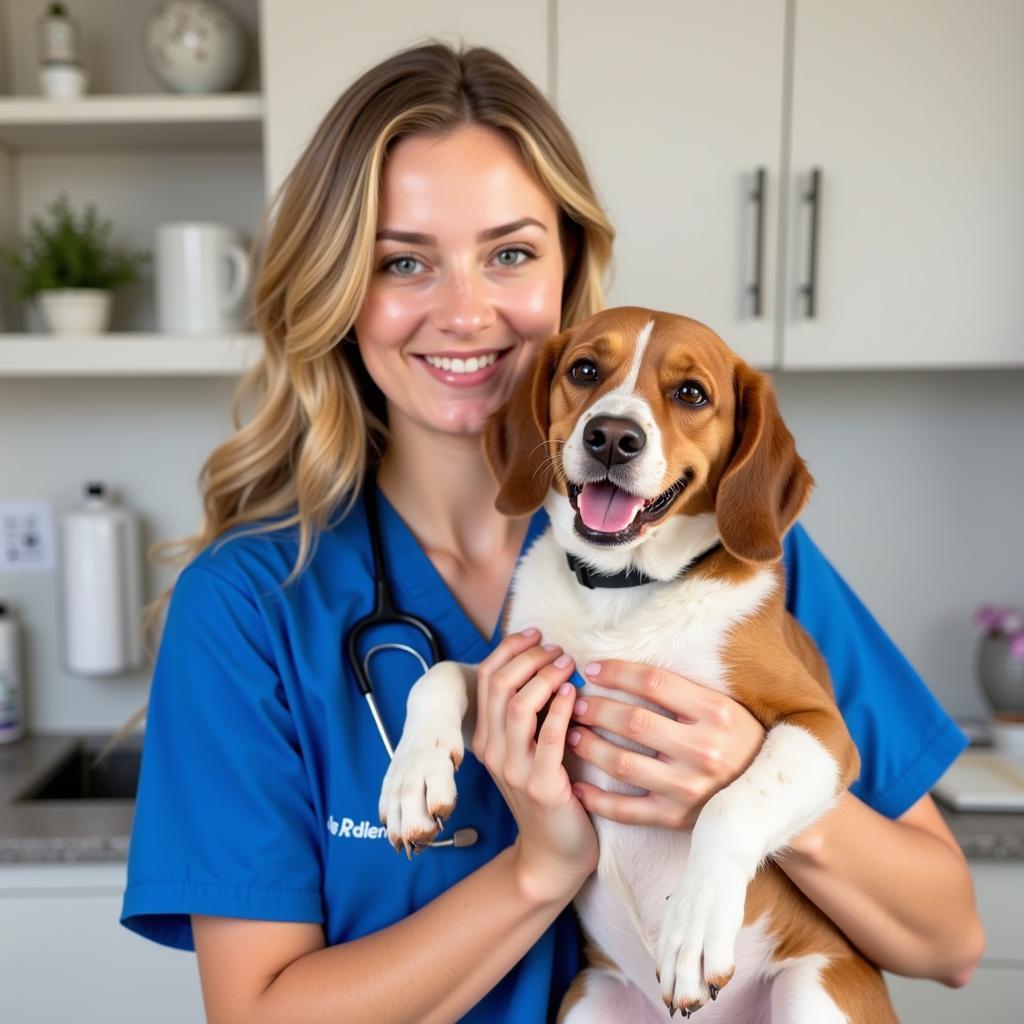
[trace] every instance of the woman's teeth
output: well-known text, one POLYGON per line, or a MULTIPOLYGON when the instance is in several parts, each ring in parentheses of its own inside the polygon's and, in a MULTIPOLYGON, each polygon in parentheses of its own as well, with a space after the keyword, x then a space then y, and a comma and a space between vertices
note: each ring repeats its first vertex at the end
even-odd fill
POLYGON ((439 369, 456 373, 472 373, 493 365, 499 354, 495 352, 481 357, 472 357, 468 359, 428 356, 424 357, 429 364, 439 369))

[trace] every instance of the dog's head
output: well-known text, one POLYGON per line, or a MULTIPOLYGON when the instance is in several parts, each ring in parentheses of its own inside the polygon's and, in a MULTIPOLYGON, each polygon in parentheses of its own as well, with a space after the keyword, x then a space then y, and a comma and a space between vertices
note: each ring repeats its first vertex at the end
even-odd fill
POLYGON ((484 440, 488 462, 501 486, 496 507, 507 515, 524 515, 546 502, 560 544, 607 570, 650 562, 655 547, 663 555, 687 545, 705 547, 718 538, 731 553, 747 562, 770 563, 782 557, 781 539, 807 500, 813 481, 779 413, 770 378, 750 367, 705 325, 685 317, 633 307, 608 309, 547 341, 508 402, 487 424, 484 440))

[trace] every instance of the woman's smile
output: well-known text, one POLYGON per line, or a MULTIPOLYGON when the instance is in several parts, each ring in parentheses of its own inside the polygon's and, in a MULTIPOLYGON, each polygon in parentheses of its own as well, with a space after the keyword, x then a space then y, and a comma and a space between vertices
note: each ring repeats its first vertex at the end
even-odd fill
POLYGON ((509 346, 501 349, 479 350, 457 354, 448 352, 425 355, 419 355, 415 357, 431 377, 451 387, 462 388, 476 387, 489 382, 499 374, 507 363, 507 356, 515 346, 509 346))

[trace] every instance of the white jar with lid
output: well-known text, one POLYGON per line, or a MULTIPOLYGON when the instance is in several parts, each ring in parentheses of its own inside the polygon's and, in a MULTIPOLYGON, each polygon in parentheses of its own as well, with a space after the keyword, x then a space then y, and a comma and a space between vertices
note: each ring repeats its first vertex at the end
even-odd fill
POLYGON ((16 741, 24 734, 24 703, 20 664, 20 631, 18 622, 9 606, 0 601, 0 744, 16 741))

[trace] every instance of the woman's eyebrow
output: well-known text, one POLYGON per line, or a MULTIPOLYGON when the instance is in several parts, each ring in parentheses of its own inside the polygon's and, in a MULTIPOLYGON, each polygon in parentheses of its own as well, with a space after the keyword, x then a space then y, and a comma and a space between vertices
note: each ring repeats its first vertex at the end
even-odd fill
MULTIPOLYGON (((484 230, 478 234, 477 241, 481 242, 495 239, 519 230, 525 226, 534 225, 547 232, 545 225, 531 217, 524 217, 515 221, 484 230)), ((384 229, 376 233, 376 241, 389 240, 411 244, 428 245, 437 245, 437 240, 436 236, 421 233, 401 231, 392 229, 384 229)))

